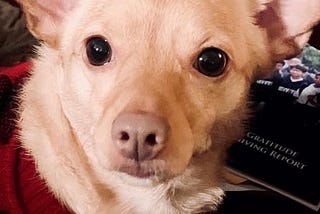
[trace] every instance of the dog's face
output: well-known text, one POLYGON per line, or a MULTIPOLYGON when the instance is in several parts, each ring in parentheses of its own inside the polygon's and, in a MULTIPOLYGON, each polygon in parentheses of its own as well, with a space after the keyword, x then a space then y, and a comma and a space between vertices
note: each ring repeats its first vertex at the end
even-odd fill
POLYGON ((237 4, 214 4, 208 1, 190 2, 168 1, 164 3, 148 1, 105 1, 93 2, 87 6, 92 13, 72 14, 66 23, 66 29, 61 37, 61 44, 59 52, 61 63, 60 83, 61 91, 59 97, 66 116, 88 156, 92 159, 99 170, 120 170, 136 176, 144 177, 155 174, 166 177, 178 175, 186 168, 194 154, 208 150, 210 146, 218 147, 216 155, 220 155, 221 148, 225 148, 218 136, 211 137, 212 131, 220 127, 217 122, 225 124, 234 133, 232 121, 239 120, 240 114, 233 112, 244 104, 252 75, 253 68, 257 66, 255 59, 250 59, 254 51, 249 44, 257 41, 240 32, 252 21, 247 13, 245 21, 233 13, 243 13, 248 11, 237 12, 237 4), (131 140, 136 134, 155 139, 142 139, 144 146, 136 145, 131 140), (221 22, 220 17, 229 17, 221 22), (133 153, 141 153, 138 158, 133 153))
MULTIPOLYGON (((268 68, 276 61, 299 50, 307 40, 310 28, 317 18, 304 19, 308 27, 289 24, 296 18, 289 16, 281 16, 282 12, 293 8, 284 1, 275 1, 201 0, 195 1, 171 0, 107 0, 103 1, 91 0, 79 1, 75 0, 65 1, 54 0, 38 2, 28 1, 21 1, 25 10, 30 29, 38 38, 44 40, 45 44, 39 51, 41 56, 35 74, 44 63, 48 67, 48 87, 56 87, 55 96, 62 116, 76 141, 93 171, 103 180, 105 172, 118 171, 140 178, 168 179, 183 173, 193 159, 209 151, 218 169, 221 165, 224 152, 232 141, 238 137, 241 132, 241 121, 246 112, 247 95, 251 83, 257 76, 256 69, 263 70, 268 68)), ((310 0, 311 4, 318 5, 318 0, 310 0)), ((295 9, 298 9, 296 1, 292 1, 295 9)))

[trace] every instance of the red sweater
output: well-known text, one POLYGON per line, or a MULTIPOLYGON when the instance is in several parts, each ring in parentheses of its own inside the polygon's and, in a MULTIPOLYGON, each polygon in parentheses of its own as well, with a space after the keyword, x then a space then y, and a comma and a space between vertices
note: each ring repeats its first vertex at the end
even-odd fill
POLYGON ((20 145, 14 133, 15 125, 13 122, 17 117, 14 110, 17 106, 15 101, 13 98, 21 86, 21 84, 26 76, 31 65, 30 63, 24 63, 11 67, 0 67, 0 213, 21 214, 65 214, 70 213, 67 209, 62 206, 49 190, 43 179, 41 179, 35 168, 35 164, 32 158, 20 145))

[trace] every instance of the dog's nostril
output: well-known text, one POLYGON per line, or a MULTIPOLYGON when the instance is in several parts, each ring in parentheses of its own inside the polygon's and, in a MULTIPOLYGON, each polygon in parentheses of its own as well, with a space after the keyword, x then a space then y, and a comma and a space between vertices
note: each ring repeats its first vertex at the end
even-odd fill
POLYGON ((145 143, 150 146, 153 146, 157 144, 156 134, 152 133, 150 134, 148 134, 145 139, 145 143))
POLYGON ((128 141, 130 138, 129 134, 127 132, 123 131, 122 131, 120 135, 120 140, 123 141, 128 141))

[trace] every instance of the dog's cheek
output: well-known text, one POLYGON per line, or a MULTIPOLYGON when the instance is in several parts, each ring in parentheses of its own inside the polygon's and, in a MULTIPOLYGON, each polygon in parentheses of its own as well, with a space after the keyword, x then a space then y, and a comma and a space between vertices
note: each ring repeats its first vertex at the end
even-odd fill
POLYGON ((189 109, 185 111, 188 112, 188 120, 191 127, 190 128, 193 138, 193 153, 201 153, 208 150, 211 145, 212 145, 212 141, 210 135, 210 130, 213 123, 214 125, 215 118, 215 114, 214 109, 210 112, 198 110, 198 106, 195 106, 191 108, 192 104, 189 104, 189 109))
POLYGON ((171 128, 171 132, 168 141, 164 150, 160 155, 159 158, 163 160, 167 163, 168 170, 171 176, 175 176, 182 173, 186 168, 189 164, 192 156, 194 154, 195 140, 194 134, 191 128, 191 125, 184 114, 182 110, 178 106, 176 110, 171 109, 174 113, 169 119, 171 128))
MULTIPOLYGON (((112 130, 111 124, 108 119, 103 119, 100 121, 102 122, 97 125, 94 135, 94 142, 93 149, 94 157, 92 158, 96 159, 96 167, 100 168, 103 170, 115 170, 119 169, 122 164, 124 164, 124 160, 116 149, 111 140, 111 128, 112 130)), ((107 115, 103 118, 109 117, 112 115, 107 115)))
POLYGON ((194 87, 192 91, 189 91, 190 103, 185 110, 188 115, 188 119, 192 125, 193 134, 195 138, 195 152, 201 152, 205 151, 211 147, 223 146, 226 142, 231 141, 238 137, 241 129, 241 116, 245 112, 246 106, 247 95, 250 84, 247 78, 240 69, 238 72, 231 70, 225 78, 207 85, 200 87, 194 87), (225 134, 231 132, 239 134, 225 134), (194 106, 191 109, 190 106, 194 106))
POLYGON ((62 109, 72 128, 76 136, 79 140, 81 144, 85 144, 87 140, 90 136, 95 126, 98 115, 101 110, 91 99, 91 95, 93 91, 93 88, 81 64, 81 63, 73 59, 69 66, 68 63, 63 70, 63 73, 59 74, 58 78, 60 97, 62 109))

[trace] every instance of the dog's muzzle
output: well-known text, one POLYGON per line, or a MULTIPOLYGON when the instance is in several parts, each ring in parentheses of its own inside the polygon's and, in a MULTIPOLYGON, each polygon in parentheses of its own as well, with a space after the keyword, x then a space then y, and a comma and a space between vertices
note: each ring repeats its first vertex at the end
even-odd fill
MULTIPOLYGON (((125 169, 124 172, 140 177, 145 177, 144 173, 141 174, 143 163, 149 161, 156 159, 159 154, 164 148, 167 141, 170 130, 168 123, 166 120, 152 113, 143 112, 135 113, 128 112, 124 112, 119 114, 113 122, 112 127, 112 139, 115 146, 122 158, 134 163, 130 169, 125 169)), ((150 172, 146 174, 151 176, 150 172)))

